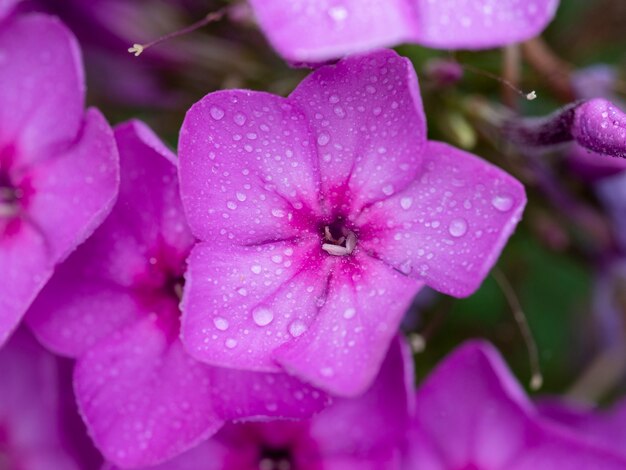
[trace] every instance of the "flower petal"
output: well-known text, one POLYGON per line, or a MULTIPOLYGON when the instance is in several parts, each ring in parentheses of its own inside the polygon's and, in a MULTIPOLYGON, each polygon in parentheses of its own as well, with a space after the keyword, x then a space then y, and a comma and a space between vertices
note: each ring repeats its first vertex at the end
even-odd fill
POLYGON ((70 143, 79 131, 84 103, 84 81, 80 52, 76 41, 72 34, 58 19, 43 15, 24 15, 9 20, 4 24, 0 33, 0 119, 1 126, 0 139, 0 150, 7 146, 13 147, 20 164, 42 159, 52 147, 70 143))
POLYGON ((279 370, 271 356, 273 349, 303 333, 317 314, 319 299, 323 298, 326 281, 332 260, 321 249, 317 237, 307 237, 298 242, 280 242, 251 247, 224 246, 207 243, 201 243, 195 246, 189 258, 183 302, 182 338, 189 352, 199 360, 217 366, 273 372, 279 370))
POLYGON ((526 40, 538 35, 552 19, 558 6, 558 0, 535 0, 531 2, 524 0, 500 0, 496 1, 486 0, 411 0, 415 5, 418 17, 418 24, 413 38, 417 43, 431 47, 450 49, 479 49, 497 47, 526 40))
POLYGON ((405 188, 419 172, 426 139, 426 123, 416 76, 410 61, 389 50, 382 50, 366 55, 349 57, 332 66, 321 67, 306 78, 289 97, 290 102, 296 102, 305 112, 315 134, 322 180, 322 193, 328 207, 343 207, 343 212, 354 214, 366 204, 389 196, 405 188))
POLYGON ((29 306, 39 291, 52 275, 53 267, 50 262, 45 241, 41 234, 32 227, 25 224, 19 231, 19 236, 6 237, 0 241, 0 266, 2 266, 2 281, 0 285, 0 348, 19 323, 29 306))
POLYGON ((179 145, 181 192, 186 213, 193 232, 200 240, 211 241, 217 239, 228 240, 240 244, 249 244, 286 239, 310 228, 310 212, 319 212, 317 205, 319 178, 314 144, 305 118, 295 105, 282 98, 263 93, 237 90, 210 93, 189 110, 182 126, 179 145))
POLYGON ((61 261, 93 232, 102 222, 110 211, 116 198, 119 184, 119 163, 117 150, 111 129, 100 112, 92 108, 87 111, 81 133, 76 143, 63 153, 40 163, 32 168, 30 174, 34 194, 26 209, 31 222, 44 233, 52 256, 55 261, 61 261))
POLYGON ((287 343, 276 352, 275 358, 288 371, 312 384, 339 396, 355 396, 361 394, 372 384, 405 312, 421 284, 360 252, 357 257, 358 269, 350 265, 344 268, 338 266, 333 270, 329 284, 326 301, 310 328, 295 341, 287 343))
POLYGON ((84 419, 97 446, 108 460, 123 467, 154 465, 189 449, 215 432, 224 423, 213 409, 211 398, 211 369, 188 356, 176 336, 165 330, 155 317, 149 317, 101 341, 77 362, 75 373, 75 386, 78 404, 84 419))
POLYGON ((411 36, 415 26, 415 15, 410 3, 405 0, 344 0, 340 2, 313 0, 292 0, 287 4, 280 0, 250 0, 261 27, 274 47, 284 57, 290 61, 298 63, 307 62, 320 62, 341 57, 354 52, 362 52, 375 48, 397 45, 411 36), (302 34, 303 30, 309 33, 302 34))
POLYGON ((212 372, 212 388, 214 407, 219 415, 224 419, 230 421, 237 421, 272 417, 277 418, 302 419, 308 418, 320 411, 330 404, 331 399, 327 394, 308 385, 293 377, 283 373, 265 373, 213 367, 212 372))
POLYGON ((372 457, 376 455, 382 457, 398 451, 397 447, 404 440, 415 405, 413 366, 413 358, 404 340, 397 335, 392 342, 372 385, 360 397, 336 399, 332 406, 328 408, 311 420, 310 436, 317 444, 320 454, 326 456, 372 457))
POLYGON ((405 274, 423 279, 428 286, 453 296, 468 296, 477 289, 497 259, 506 242, 516 227, 526 202, 523 186, 516 180, 498 168, 468 153, 438 142, 429 142, 425 153, 424 172, 418 180, 401 193, 373 205, 364 212, 358 222, 362 227, 359 240, 364 250, 389 263, 405 274))

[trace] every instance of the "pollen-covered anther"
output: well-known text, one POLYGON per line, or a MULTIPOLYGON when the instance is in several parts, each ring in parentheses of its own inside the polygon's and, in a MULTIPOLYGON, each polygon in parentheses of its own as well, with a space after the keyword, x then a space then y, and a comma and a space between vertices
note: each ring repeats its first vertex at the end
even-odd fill
POLYGON ((128 52, 134 54, 135 56, 136 57, 140 55, 144 50, 145 47, 141 44, 138 44, 136 43, 131 46, 133 47, 128 48, 128 52))
POLYGON ((344 229, 345 235, 338 239, 334 239, 327 225, 325 228, 325 238, 329 243, 323 243, 322 249, 331 255, 338 256, 343 256, 350 255, 355 249, 357 242, 356 235, 352 231, 344 229))

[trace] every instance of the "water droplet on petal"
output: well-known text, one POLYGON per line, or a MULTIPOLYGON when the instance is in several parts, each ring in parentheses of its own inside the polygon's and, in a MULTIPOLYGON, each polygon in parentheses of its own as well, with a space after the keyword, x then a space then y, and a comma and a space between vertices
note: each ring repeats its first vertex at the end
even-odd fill
POLYGON ((514 204, 513 198, 507 195, 497 195, 491 200, 493 207, 502 212, 506 212, 510 210, 514 204))
POLYGON ((224 116, 224 110, 221 108, 216 106, 212 106, 210 110, 210 114, 213 119, 217 120, 221 120, 224 116))
POLYGON ((269 324, 273 321, 274 315, 272 311, 266 307, 258 307, 253 310, 252 315, 254 322, 259 326, 265 326, 269 324))
POLYGON ((330 140, 330 136, 329 135, 325 133, 320 133, 317 139, 317 143, 321 146, 324 146, 328 144, 330 140))
POLYGON ((230 349, 232 349, 236 347, 237 345, 237 340, 233 338, 228 338, 225 342, 225 346, 230 349))
POLYGON ((403 209, 407 210, 412 206, 413 200, 411 197, 404 197, 400 199, 400 204, 403 209))
POLYGON ((350 307, 343 312, 343 317, 346 319, 350 319, 354 317, 356 313, 356 311, 354 308, 350 307))
POLYGON ((254 265, 249 269, 255 274, 260 274, 262 270, 262 266, 260 265, 254 265))
POLYGON ((461 237, 466 234, 468 228, 467 223, 464 219, 455 219, 451 221, 449 228, 449 233, 454 237, 461 237))
POLYGON ((246 117, 245 115, 241 113, 237 113, 234 117, 233 119, 236 124, 240 126, 242 126, 244 125, 246 121, 246 117))
POLYGON ((215 326, 218 330, 223 331, 227 330, 229 326, 229 323, 225 318, 221 317, 215 317, 213 320, 215 326))
POLYGON ((390 184, 385 186, 381 189, 384 194, 389 196, 389 195, 393 194, 394 190, 394 189, 393 185, 390 184))
POLYGON ((307 327, 305 323, 299 320, 294 320, 289 326, 289 332, 293 337, 297 337, 301 335, 306 331, 307 327))

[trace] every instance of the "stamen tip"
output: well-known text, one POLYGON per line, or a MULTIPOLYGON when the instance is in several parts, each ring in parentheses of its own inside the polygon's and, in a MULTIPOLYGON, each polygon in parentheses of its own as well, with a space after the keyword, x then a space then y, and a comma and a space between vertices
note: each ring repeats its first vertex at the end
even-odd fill
POLYGON ((140 55, 144 50, 146 48, 142 45, 136 43, 131 46, 133 47, 128 48, 128 52, 134 54, 135 56, 136 57, 140 55))
POLYGON ((539 373, 534 373, 532 377, 530 382, 530 386, 531 390, 536 391, 537 391, 542 387, 543 383, 543 378, 541 374, 539 373))
POLYGON ((425 338, 421 335, 417 333, 412 333, 414 334, 409 335, 409 342, 412 350, 414 354, 418 354, 423 352, 426 348, 426 342, 425 338))
POLYGON ((524 96, 526 97, 526 99, 530 101, 535 100, 537 97, 537 95, 535 91, 534 90, 524 96))

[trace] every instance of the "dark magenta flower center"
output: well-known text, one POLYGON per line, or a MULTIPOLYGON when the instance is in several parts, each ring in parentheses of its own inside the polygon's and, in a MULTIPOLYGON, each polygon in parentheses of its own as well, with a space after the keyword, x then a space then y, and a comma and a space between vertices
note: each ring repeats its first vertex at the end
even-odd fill
POLYGON ((15 216, 19 213, 21 200, 24 195, 22 189, 14 185, 7 171, 0 170, 0 218, 11 218, 15 216))
POLYGON ((277 448, 264 446, 261 449, 259 461, 259 470, 296 470, 293 461, 291 450, 286 447, 277 448))

